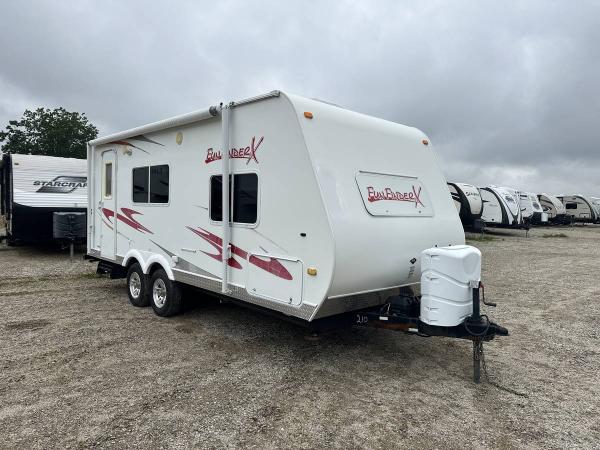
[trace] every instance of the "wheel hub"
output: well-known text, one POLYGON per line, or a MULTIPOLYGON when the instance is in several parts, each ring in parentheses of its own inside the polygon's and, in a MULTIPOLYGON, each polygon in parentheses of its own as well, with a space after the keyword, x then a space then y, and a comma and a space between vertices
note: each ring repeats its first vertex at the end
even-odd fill
POLYGON ((133 272, 130 277, 129 286, 130 292, 133 298, 138 299, 141 293, 141 279, 138 273, 137 272, 133 272))
POLYGON ((154 281, 153 288, 153 299, 154 303, 158 308, 162 308, 165 304, 167 299, 167 292, 165 282, 160 278, 154 281))

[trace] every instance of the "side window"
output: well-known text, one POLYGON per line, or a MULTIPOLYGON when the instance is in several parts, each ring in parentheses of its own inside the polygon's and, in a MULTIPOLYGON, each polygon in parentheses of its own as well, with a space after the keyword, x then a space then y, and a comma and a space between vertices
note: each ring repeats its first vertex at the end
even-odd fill
POLYGON ((169 165, 149 166, 134 168, 132 171, 132 199, 134 203, 150 203, 157 204, 169 202, 169 165))
MULTIPOLYGON (((234 223, 253 224, 257 222, 258 192, 258 175, 253 174, 238 174, 234 175, 233 191, 233 212, 230 206, 230 216, 234 223)), ((212 176, 210 182, 210 219, 216 221, 222 221, 222 176, 212 176)))
POLYGON ((210 179, 210 219, 214 221, 222 221, 222 176, 212 176, 210 179))
POLYGON ((150 167, 150 203, 169 203, 169 165, 159 165, 150 167))
POLYGON ((258 176, 253 173, 251 174, 243 174, 235 175, 234 181, 233 194, 233 222, 237 223, 254 224, 257 220, 258 186, 258 176))
POLYGON ((132 172, 132 190, 133 192, 132 199, 134 203, 147 203, 149 199, 149 167, 141 167, 137 168, 134 168, 132 172))
POLYGON ((113 165, 110 161, 109 163, 105 163, 104 184, 104 198, 108 199, 112 198, 112 175, 113 165))
POLYGON ((571 202, 569 202, 565 204, 566 208, 567 209, 577 209, 577 203, 571 202))

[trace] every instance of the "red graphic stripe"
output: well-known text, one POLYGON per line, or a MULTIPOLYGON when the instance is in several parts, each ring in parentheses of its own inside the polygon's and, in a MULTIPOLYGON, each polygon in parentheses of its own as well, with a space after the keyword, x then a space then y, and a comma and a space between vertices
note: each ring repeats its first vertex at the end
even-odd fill
MULTIPOLYGON (((264 258, 251 255, 248 261, 252 264, 280 278, 287 280, 294 279, 287 269, 283 266, 279 260, 268 257, 264 258)), ((219 252, 215 254, 204 251, 202 252, 218 261, 222 261, 222 239, 218 236, 200 227, 196 228, 187 226, 188 229, 209 243, 219 252)), ((248 252, 232 244, 231 245, 231 250, 233 254, 245 260, 248 258, 248 252)), ((228 260, 228 265, 237 269, 242 269, 241 265, 233 256, 228 260)))
POLYGON ((143 214, 134 210, 127 208, 121 208, 122 214, 117 214, 117 218, 126 224, 138 231, 145 232, 150 234, 154 234, 150 230, 145 227, 132 217, 135 215, 143 215, 143 214))
MULTIPOLYGON (((135 215, 142 215, 142 213, 132 210, 128 208, 120 208, 123 214, 117 213, 117 219, 138 231, 150 234, 154 234, 150 230, 145 227, 132 217, 135 215)), ((107 208, 102 208, 102 212, 111 224, 113 223, 112 219, 115 215, 115 212, 107 208)))
POLYGON ((292 280, 293 278, 287 269, 276 259, 270 258, 262 259, 255 255, 251 255, 249 259, 250 263, 280 278, 287 280, 292 280))
MULTIPOLYGON (((201 228, 195 229, 191 227, 187 226, 187 228, 213 246, 218 252, 215 254, 203 251, 202 252, 218 261, 223 261, 222 246, 222 239, 219 237, 201 228)), ((228 266, 238 269, 243 269, 240 263, 231 256, 228 261, 228 266)), ((238 249, 232 245, 232 251, 235 255, 238 249)))

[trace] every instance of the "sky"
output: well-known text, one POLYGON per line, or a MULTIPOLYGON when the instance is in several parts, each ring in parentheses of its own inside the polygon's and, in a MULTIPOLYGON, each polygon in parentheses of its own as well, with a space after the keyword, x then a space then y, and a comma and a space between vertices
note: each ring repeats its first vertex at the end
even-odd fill
POLYGON ((227 101, 242 99, 276 89, 321 99, 367 114, 416 127, 427 133, 438 153, 447 180, 480 185, 505 185, 532 192, 600 194, 600 2, 596 1, 366 1, 154 1, 87 1, 65 2, 25 0, 21 2, 4 1, 0 8, 0 129, 27 109, 60 106, 86 114, 103 135, 227 101))

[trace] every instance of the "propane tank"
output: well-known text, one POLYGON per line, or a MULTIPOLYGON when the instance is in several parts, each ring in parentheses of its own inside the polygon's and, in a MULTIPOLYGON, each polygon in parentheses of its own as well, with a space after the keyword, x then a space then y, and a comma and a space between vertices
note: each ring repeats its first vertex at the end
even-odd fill
POLYGON ((460 325, 472 312, 473 306, 472 287, 478 287, 481 277, 481 253, 477 248, 466 245, 459 245, 447 247, 438 247, 427 249, 422 252, 421 265, 422 270, 421 279, 421 287, 420 320, 430 325, 449 327, 460 325))

